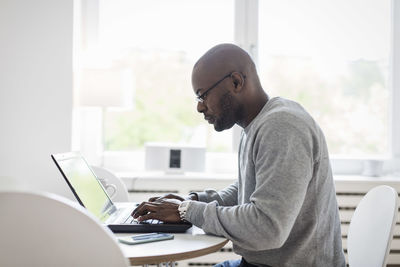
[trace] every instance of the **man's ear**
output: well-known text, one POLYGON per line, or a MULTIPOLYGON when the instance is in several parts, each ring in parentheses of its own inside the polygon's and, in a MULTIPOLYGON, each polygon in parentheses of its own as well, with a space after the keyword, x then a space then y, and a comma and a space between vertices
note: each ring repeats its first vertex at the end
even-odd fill
POLYGON ((237 72, 233 72, 231 75, 234 87, 234 91, 237 92, 241 91, 243 87, 244 83, 244 77, 241 73, 237 72))

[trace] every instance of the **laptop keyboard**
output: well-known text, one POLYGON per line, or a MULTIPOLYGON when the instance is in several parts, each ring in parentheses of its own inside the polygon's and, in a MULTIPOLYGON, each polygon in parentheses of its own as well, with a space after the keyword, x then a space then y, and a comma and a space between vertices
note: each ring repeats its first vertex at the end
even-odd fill
POLYGON ((131 216, 130 216, 125 220, 124 224, 163 224, 163 222, 155 219, 151 219, 140 222, 136 219, 135 219, 131 216))

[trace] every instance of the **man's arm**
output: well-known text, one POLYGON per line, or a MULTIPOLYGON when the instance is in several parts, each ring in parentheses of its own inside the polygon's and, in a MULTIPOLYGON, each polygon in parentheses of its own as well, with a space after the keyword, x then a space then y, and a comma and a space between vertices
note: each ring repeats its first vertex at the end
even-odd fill
POLYGON ((203 192, 196 192, 195 194, 197 195, 198 201, 209 203, 213 201, 217 201, 219 205, 224 206, 232 206, 237 205, 238 201, 237 203, 238 197, 237 199, 238 191, 238 183, 236 182, 223 189, 224 190, 217 191, 213 189, 207 189, 203 192))
POLYGON ((217 201, 221 205, 232 206, 237 204, 237 183, 235 183, 218 192, 212 189, 208 189, 203 192, 191 192, 188 196, 184 197, 174 194, 168 194, 161 197, 152 197, 147 202, 143 202, 132 212, 132 216, 139 219, 140 221, 150 219, 155 219, 167 222, 178 222, 182 219, 178 216, 178 208, 182 201, 193 201, 208 202, 217 201))
MULTIPOLYGON (((221 206, 217 200, 208 203, 197 201, 191 201, 184 218, 197 226, 202 228, 205 232, 225 237, 231 240, 237 245, 248 250, 267 250, 281 247, 289 236, 304 201, 308 185, 312 177, 314 164, 313 157, 313 138, 309 132, 301 130, 294 126, 269 121, 268 129, 259 129, 266 132, 255 139, 254 146, 259 148, 252 152, 256 172, 254 177, 256 184, 255 189, 250 198, 250 203, 232 206, 221 206)), ((178 208, 181 202, 166 206, 160 202, 156 207, 149 205, 145 206, 140 212, 144 219, 154 218, 161 220, 174 213, 174 219, 179 220, 178 208)), ((210 194, 216 196, 219 194, 210 194)))
POLYGON ((202 228, 205 232, 224 236, 243 248, 250 250, 264 250, 278 248, 283 245, 289 235, 302 206, 304 201, 308 185, 313 173, 313 141, 310 133, 299 129, 292 124, 282 124, 278 121, 269 122, 268 128, 260 129, 263 133, 256 138, 254 145, 257 149, 253 150, 253 159, 256 173, 254 178, 256 182, 255 190, 250 198, 250 203, 229 207, 222 207, 216 202, 207 203, 193 202, 187 211, 186 216, 187 220, 202 228))
POLYGON ((187 196, 183 197, 179 195, 171 193, 161 196, 152 197, 147 201, 152 202, 159 201, 163 199, 175 199, 181 201, 187 200, 191 200, 198 201, 198 198, 196 193, 191 193, 187 196))
POLYGON ((188 200, 199 201, 209 203, 207 202, 217 201, 220 205, 225 206, 232 206, 237 204, 237 181, 224 189, 219 191, 212 189, 207 189, 203 192, 193 192, 189 193, 185 198, 179 195, 170 193, 162 196, 153 197, 149 198, 148 202, 154 202, 158 200, 165 199, 176 199, 180 201, 188 200))

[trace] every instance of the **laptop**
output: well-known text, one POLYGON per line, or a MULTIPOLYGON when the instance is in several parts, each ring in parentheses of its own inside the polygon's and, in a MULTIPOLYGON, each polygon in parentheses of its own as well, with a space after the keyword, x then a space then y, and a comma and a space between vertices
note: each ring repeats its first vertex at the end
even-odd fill
POLYGON ((138 203, 113 203, 106 190, 98 180, 96 176, 82 155, 78 152, 68 152, 70 153, 54 154, 50 155, 79 203, 95 216, 105 225, 109 227, 114 233, 135 233, 139 232, 143 233, 152 232, 169 232, 173 233, 184 232, 192 226, 191 224, 186 222, 178 223, 167 223, 156 220, 151 220, 139 222, 131 216, 132 211, 138 206, 138 203))

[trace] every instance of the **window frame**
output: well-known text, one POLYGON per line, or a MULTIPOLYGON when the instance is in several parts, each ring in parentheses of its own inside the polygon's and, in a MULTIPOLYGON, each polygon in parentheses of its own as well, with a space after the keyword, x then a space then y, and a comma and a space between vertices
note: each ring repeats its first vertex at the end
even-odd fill
POLYGON ((400 73, 400 5, 400 0, 392 0, 391 3, 391 41, 390 64, 389 85, 391 100, 391 112, 390 116, 391 120, 390 131, 390 151, 392 158, 396 159, 400 159, 400 75, 395 75, 396 73, 400 73))
MULTIPOLYGON (((389 143, 389 153, 384 159, 384 172, 396 172, 400 171, 400 75, 395 75, 395 73, 400 73, 400 0, 391 0, 391 22, 389 78, 388 84, 390 93, 389 113, 389 135, 387 136, 389 143)), ((253 58, 257 66, 259 45, 258 42, 258 4, 259 0, 235 0, 234 7, 234 39, 235 43, 247 51, 253 58)), ((103 146, 98 141, 91 144, 84 144, 86 153, 93 163, 105 166, 120 171, 130 171, 128 165, 132 165, 132 161, 136 152, 118 152, 104 151, 103 146)), ((86 25, 81 34, 89 33, 91 34, 81 38, 88 43, 92 43, 97 41, 98 20, 99 0, 82 0, 79 19, 83 21, 82 25, 86 25), (91 8, 86 8, 90 5, 91 8)), ((332 168, 335 174, 361 174, 365 158, 345 158, 335 155, 331 155, 332 168)), ((80 148, 79 143, 83 144, 82 140, 99 140, 99 137, 94 137, 97 131, 85 131, 84 129, 79 130, 80 127, 73 127, 76 129, 73 135, 82 142, 75 141, 76 148, 80 148)), ((238 146, 242 130, 239 126, 235 125, 233 129, 232 145, 234 153, 233 154, 237 153, 238 146)), ((219 158, 228 158, 230 163, 233 155, 225 153, 222 154, 206 152, 206 163, 219 158)), ((84 113, 76 116, 79 117, 85 116, 84 113)), ((88 124, 86 130, 92 128, 88 124)), ((236 168, 230 171, 235 172, 236 168)))

